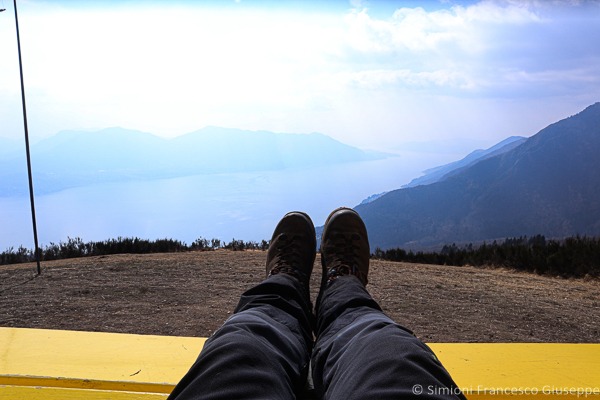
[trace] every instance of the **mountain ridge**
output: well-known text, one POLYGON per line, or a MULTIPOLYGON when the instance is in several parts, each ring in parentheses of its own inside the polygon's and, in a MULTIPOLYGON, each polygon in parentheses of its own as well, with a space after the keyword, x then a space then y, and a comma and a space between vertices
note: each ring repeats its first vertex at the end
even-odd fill
POLYGON ((383 248, 402 247, 412 249, 457 242, 478 242, 516 236, 542 234, 551 237, 562 237, 579 235, 600 235, 600 178, 596 172, 600 167, 596 154, 600 148, 600 103, 595 103, 579 113, 550 125, 510 151, 484 159, 447 177, 443 180, 427 185, 394 190, 367 204, 362 204, 356 207, 368 226, 372 245, 383 248))
MULTIPOLYGON (((169 178, 209 173, 223 173, 257 171, 309 167, 381 159, 391 155, 369 152, 344 144, 320 133, 302 134, 292 134, 213 127, 208 127, 173 138, 162 138, 150 133, 117 127, 113 127, 91 132, 62 131, 31 146, 32 164, 35 175, 36 193, 42 194, 93 183, 132 180, 169 178)), ((27 189, 23 184, 20 152, 13 151, 4 156, 0 163, 0 178, 3 183, 0 196, 24 194, 27 189)))
MULTIPOLYGON (((478 162, 491 157, 511 150, 524 142, 527 138, 519 136, 512 136, 503 140, 487 149, 478 149, 473 151, 463 158, 457 161, 442 165, 430 168, 424 171, 422 176, 413 179, 407 184, 400 188, 405 188, 431 184, 445 179, 453 174, 478 162)), ((384 192, 373 194, 364 199, 360 204, 367 204, 379 198, 389 192, 384 192)))
POLYGON ((475 150, 460 160, 449 163, 444 165, 431 168, 424 171, 424 175, 414 179, 410 182, 401 188, 412 187, 434 183, 444 179, 450 175, 455 173, 460 170, 468 167, 480 161, 511 150, 526 141, 526 137, 516 136, 512 136, 507 138, 487 149, 479 149, 475 150))

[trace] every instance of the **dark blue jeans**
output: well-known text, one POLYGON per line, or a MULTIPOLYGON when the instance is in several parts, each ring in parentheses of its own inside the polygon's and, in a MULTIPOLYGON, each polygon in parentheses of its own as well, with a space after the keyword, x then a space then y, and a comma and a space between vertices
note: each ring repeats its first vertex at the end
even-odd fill
POLYGON ((464 398, 449 375, 429 348, 408 331, 386 316, 357 278, 350 276, 339 277, 323 292, 316 309, 317 319, 313 320, 310 301, 296 279, 280 273, 265 280, 242 295, 234 314, 207 341, 197 360, 173 391, 169 399, 293 399, 307 397, 306 384, 310 361, 312 365, 313 396, 320 399, 398 399, 411 397, 436 398, 464 398), (313 350, 313 331, 317 338, 313 350))

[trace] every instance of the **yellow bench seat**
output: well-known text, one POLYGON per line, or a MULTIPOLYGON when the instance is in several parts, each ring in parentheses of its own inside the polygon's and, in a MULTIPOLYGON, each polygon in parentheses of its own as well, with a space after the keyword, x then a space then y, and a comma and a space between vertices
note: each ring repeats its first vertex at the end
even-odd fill
MULTIPOLYGON (((0 328, 0 399, 84 399, 151 400, 165 399, 178 381, 187 371, 196 358, 205 342, 205 338, 176 337, 18 328, 0 328)), ((480 343, 428 343, 449 371, 458 385, 470 399, 548 398, 553 395, 562 399, 591 398, 600 399, 600 344, 480 343)), ((434 388, 414 388, 426 394, 434 388)))

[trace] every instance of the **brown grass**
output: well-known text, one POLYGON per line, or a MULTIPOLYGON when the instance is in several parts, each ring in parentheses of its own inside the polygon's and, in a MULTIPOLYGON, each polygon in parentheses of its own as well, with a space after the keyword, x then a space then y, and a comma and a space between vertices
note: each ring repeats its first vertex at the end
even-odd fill
MULTIPOLYGON (((208 336, 221 325, 234 308, 241 293, 263 279, 266 253, 258 251, 236 252, 220 251, 138 255, 116 255, 44 262, 42 275, 34 278, 35 266, 31 264, 0 266, 0 326, 43 328, 187 336, 208 336)), ((369 290, 387 314, 410 329, 426 342, 598 342, 600 327, 600 285, 598 281, 553 278, 498 269, 436 266, 378 261, 371 262, 369 290)), ((318 256, 312 282, 312 297, 316 298, 320 277, 320 261, 318 256)))

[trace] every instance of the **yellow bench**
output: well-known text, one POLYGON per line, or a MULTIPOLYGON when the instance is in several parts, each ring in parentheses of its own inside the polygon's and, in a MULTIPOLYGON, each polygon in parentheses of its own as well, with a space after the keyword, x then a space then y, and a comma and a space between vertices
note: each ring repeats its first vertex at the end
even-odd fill
MULTIPOLYGON (((16 328, 0 328, 0 399, 62 399, 88 399, 147 400, 164 399, 195 360, 204 343, 205 338, 174 337, 16 328)), ((450 372, 457 384, 470 399, 491 398, 497 399, 523 397, 530 399, 554 396, 562 399, 589 398, 600 400, 600 344, 525 344, 431 343, 430 346, 450 372)), ((414 388, 426 395, 434 388, 414 388)))

